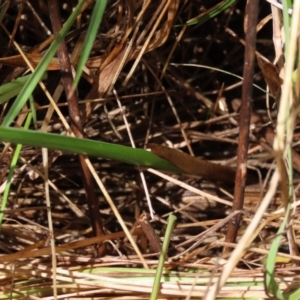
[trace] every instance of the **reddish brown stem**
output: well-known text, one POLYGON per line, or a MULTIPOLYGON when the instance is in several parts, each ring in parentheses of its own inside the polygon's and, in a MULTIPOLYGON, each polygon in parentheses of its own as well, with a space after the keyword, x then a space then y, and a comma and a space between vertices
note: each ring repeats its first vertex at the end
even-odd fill
MULTIPOLYGON (((247 19, 245 29, 246 38, 244 66, 243 78, 242 97, 239 126, 240 128, 237 159, 237 167, 235 181, 234 197, 232 211, 234 211, 243 209, 245 187, 247 171, 247 157, 249 134, 249 129, 251 114, 252 91, 255 60, 256 30, 258 16, 259 0, 252 0, 247 2, 246 11, 246 17, 247 19)), ((241 217, 240 214, 233 217, 229 223, 228 229, 226 237, 226 242, 231 243, 235 242, 237 235, 241 217)), ((231 251, 225 247, 224 252, 231 251)))
MULTIPOLYGON (((76 93, 71 93, 71 88, 73 81, 72 71, 67 46, 63 40, 58 50, 58 55, 62 79, 67 99, 69 114, 71 121, 71 127, 76 137, 84 138, 84 133, 82 127, 81 117, 76 93)), ((98 199, 95 190, 95 186, 93 177, 85 161, 85 157, 79 154, 79 158, 87 201, 92 225, 95 236, 101 236, 104 234, 99 207, 98 199)), ((56 0, 49 0, 48 3, 50 17, 54 34, 57 35, 62 28, 61 17, 59 7, 59 2, 56 0)), ((97 256, 103 256, 105 252, 105 244, 101 244, 97 246, 97 256)))

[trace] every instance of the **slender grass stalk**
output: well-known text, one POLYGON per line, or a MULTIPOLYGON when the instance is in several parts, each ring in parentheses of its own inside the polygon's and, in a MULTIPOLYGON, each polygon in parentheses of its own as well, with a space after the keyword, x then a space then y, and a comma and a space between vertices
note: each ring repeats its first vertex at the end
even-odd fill
POLYGON ((90 155, 90 156, 101 157, 107 159, 111 159, 138 166, 151 167, 173 172, 182 173, 182 170, 181 170, 165 160, 158 157, 152 153, 146 150, 133 148, 120 145, 101 142, 98 141, 81 139, 72 137, 62 136, 56 134, 44 133, 31 130, 25 130, 13 128, 7 128, 0 126, 0 140, 5 142, 18 143, 24 144, 36 147, 43 147, 55 150, 60 150, 65 152, 90 155))
POLYGON ((152 292, 150 298, 150 300, 156 300, 158 295, 161 278, 163 272, 163 268, 166 257, 173 228, 175 224, 177 217, 171 214, 168 219, 168 222, 166 231, 162 248, 160 255, 158 264, 154 281, 152 292))
MULTIPOLYGON (((225 74, 226 74, 239 79, 242 81, 243 79, 243 77, 232 73, 222 69, 217 68, 210 66, 198 64, 184 63, 171 63, 171 65, 175 66, 192 67, 207 69, 219 72, 225 74)), ((255 84, 253 86, 264 93, 267 93, 266 90, 259 86, 255 84)), ((270 93, 269 96, 273 97, 270 93)))
POLYGON ((84 67, 88 59, 95 40, 100 25, 102 20, 105 8, 106 8, 107 2, 106 0, 96 0, 95 3, 90 22, 85 38, 83 50, 80 59, 78 63, 76 75, 73 83, 73 87, 71 88, 76 88, 81 77, 83 70, 84 67))
MULTIPOLYGON (((0 233, 1 231, 2 223, 4 215, 4 210, 5 210, 9 194, 12 180, 15 169, 17 165, 17 163, 21 150, 23 146, 22 144, 18 144, 16 147, 11 163, 8 176, 7 181, 1 202, 0 221, 0 233)), ((32 113, 29 113, 26 120, 24 127, 26 130, 29 127, 32 119, 32 113)))
POLYGON ((2 23, 2 21, 5 15, 10 3, 9 2, 0 0, 0 23, 2 23))
MULTIPOLYGON (((21 77, 19 77, 19 78, 13 81, 0 86, 0 104, 2 104, 6 102, 10 99, 18 95, 23 88, 27 81, 31 78, 32 74, 21 77)), ((47 73, 44 73, 41 78, 41 80, 43 80, 47 79, 47 73)))
MULTIPOLYGON (((203 23, 208 20, 213 18, 228 8, 236 2, 236 0, 224 0, 217 4, 213 7, 204 12, 198 16, 192 19, 185 24, 184 25, 199 25, 203 23)), ((182 25, 178 25, 181 26, 183 26, 182 25)))
MULTIPOLYGON (((272 244, 267 258, 266 267, 265 278, 267 290, 271 293, 278 299, 300 299, 294 296, 300 294, 300 289, 286 294, 282 293, 275 279, 275 271, 277 254, 278 252, 282 235, 285 231, 290 219, 289 219, 293 194, 292 150, 290 142, 292 141, 293 130, 292 126, 293 122, 290 108, 291 108, 293 73, 294 62, 297 49, 297 38, 299 25, 300 1, 295 2, 294 10, 291 22, 288 10, 292 5, 291 0, 283 1, 283 14, 285 37, 285 58, 286 62, 285 73, 285 77, 278 116, 277 127, 277 135, 274 144, 274 148, 278 164, 277 169, 283 160, 287 157, 288 171, 288 182, 281 182, 282 185, 288 184, 289 185, 287 193, 287 203, 284 203, 285 207, 285 216, 283 221, 272 244)), ((286 198, 286 197, 283 192, 281 197, 286 198)), ((288 229, 292 231, 292 228, 288 229)))
POLYGON ((30 79, 26 82, 21 90, 18 95, 12 106, 4 118, 1 124, 2 126, 7 127, 11 124, 22 108, 31 95, 38 83, 42 78, 48 66, 55 54, 61 42, 69 31, 72 25, 81 11, 82 7, 86 1, 84 0, 79 1, 79 2, 60 32, 53 42, 41 61, 35 70, 30 77, 30 79))

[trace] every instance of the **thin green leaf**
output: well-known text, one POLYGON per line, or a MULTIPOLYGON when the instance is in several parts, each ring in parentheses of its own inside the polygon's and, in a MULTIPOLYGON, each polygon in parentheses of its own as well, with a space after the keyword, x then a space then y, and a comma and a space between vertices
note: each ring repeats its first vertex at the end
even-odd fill
POLYGON ((158 295, 161 278, 163 271, 164 262, 165 262, 169 245, 169 244, 171 237, 173 228, 175 224, 177 217, 171 214, 168 219, 168 222, 166 231, 162 248, 160 255, 158 264, 155 277, 151 295, 150 300, 156 300, 158 295))
MULTIPOLYGON (((11 183, 13 176, 21 150, 23 145, 19 143, 16 147, 11 163, 9 173, 7 179, 7 181, 1 202, 0 221, 0 231, 1 231, 3 216, 4 218, 4 211, 6 207, 7 201, 9 195, 11 184, 11 183)), ((26 120, 24 127, 24 128, 28 129, 30 125, 32 118, 32 113, 29 113, 26 120)))
MULTIPOLYGON (((280 227, 274 240, 273 241, 267 258, 265 275, 265 279, 267 291, 272 294, 278 299, 282 300, 286 299, 283 295, 279 288, 279 287, 275 279, 275 273, 276 261, 278 250, 279 248, 282 235, 284 232, 288 219, 288 213, 286 213, 285 217, 280 227)), ((289 211, 290 207, 290 205, 288 205, 287 211, 289 211)))
POLYGON ((0 1, 0 24, 1 24, 4 17, 9 6, 10 2, 8 1, 0 1))
POLYGON ((77 86, 82 74, 83 70, 84 67, 89 57, 95 39, 98 32, 98 29, 101 23, 104 12, 107 4, 107 0, 96 0, 95 6, 92 13, 90 24, 87 31, 83 49, 78 65, 76 75, 73 84, 73 89, 77 86))
POLYGON ((37 147, 43 147, 51 149, 59 150, 71 153, 84 154, 92 156, 101 157, 107 159, 111 159, 130 164, 140 166, 151 167, 168 171, 182 173, 181 170, 165 160, 158 157, 149 151, 113 144, 83 139, 63 136, 55 134, 45 133, 29 130, 25 130, 13 128, 6 128, 2 126, 0 128, 0 140, 5 142, 18 143, 24 144, 37 147))
POLYGON ((63 39, 69 31, 72 25, 80 13, 81 9, 83 5, 86 1, 85 0, 81 0, 77 5, 75 9, 69 18, 56 38, 53 42, 48 50, 28 81, 24 85, 18 96, 7 114, 4 119, 1 125, 6 127, 10 125, 18 114, 32 93, 38 83, 42 78, 51 60, 54 56, 59 46, 63 39))
MULTIPOLYGON (((32 75, 33 74, 30 74, 22 77, 20 77, 13 81, 0 86, 0 95, 2 95, 11 91, 19 87, 25 86, 23 85, 29 80, 32 75)), ((48 74, 46 73, 45 73, 44 76, 48 74)), ((42 78, 45 79, 45 78, 46 77, 42 78)))
POLYGON ((285 55, 286 57, 289 52, 289 48, 290 34, 291 21, 291 17, 289 13, 289 9, 292 9, 292 4, 291 0, 286 0, 282 2, 283 6, 283 19, 285 38, 285 55))
MULTIPOLYGON (((239 79, 243 81, 243 77, 235 74, 231 72, 221 69, 210 66, 198 64, 182 63, 171 63, 169 64, 178 67, 178 66, 189 67, 193 67, 207 69, 214 71, 215 71, 226 74, 239 79)), ((253 84, 254 87, 263 92, 266 93, 266 90, 255 84, 253 84)), ((268 94, 272 97, 275 97, 270 94, 268 94)))
MULTIPOLYGON (((20 77, 17 79, 9 83, 0 86, 0 104, 2 104, 9 100, 10 99, 18 95, 27 81, 31 78, 32 74, 22 77, 20 77)), ((47 73, 44 73, 41 79, 43 80, 47 79, 47 73)))
POLYGON ((300 299, 300 288, 298 288, 298 289, 294 291, 287 294, 284 294, 285 299, 292 300, 296 300, 300 299))
MULTIPOLYGON (((29 103, 31 111, 33 122, 35 129, 37 129, 37 116, 35 107, 34 103, 34 99, 33 96, 30 96, 29 99, 29 103)), ((28 127, 25 128, 28 129, 28 127)))
POLYGON ((2 104, 6 102, 12 98, 18 95, 22 89, 24 87, 20 86, 16 86, 16 88, 4 94, 0 95, 0 104, 2 104))
POLYGON ((185 24, 183 25, 188 25, 188 26, 197 24, 199 25, 203 23, 208 20, 213 18, 222 12, 236 2, 236 0, 223 0, 223 1, 219 3, 213 7, 204 12, 197 17, 192 19, 193 20, 189 21, 185 24))

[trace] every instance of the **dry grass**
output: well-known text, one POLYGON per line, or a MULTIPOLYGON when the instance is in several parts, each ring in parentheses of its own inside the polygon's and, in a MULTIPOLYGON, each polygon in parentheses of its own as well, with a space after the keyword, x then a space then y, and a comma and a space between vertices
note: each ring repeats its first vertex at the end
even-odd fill
MULTIPOLYGON (((129 131, 137 148, 145 148, 149 142, 171 146, 193 155, 234 167, 236 162, 239 110, 242 81, 230 75, 204 68, 180 66, 187 63, 213 67, 241 76, 243 70, 244 46, 237 38, 228 33, 229 28, 243 40, 244 3, 240 1, 221 15, 200 25, 185 27, 175 27, 219 1, 174 1, 138 1, 110 1, 83 77, 78 87, 85 132, 89 138, 124 145, 131 145, 129 131), (97 86, 99 75, 101 84, 97 86)), ((172 271, 169 282, 163 282, 159 299, 200 298, 207 292, 207 286, 215 281, 229 255, 222 254, 227 225, 231 217, 232 186, 224 186, 193 177, 174 175, 167 176, 153 170, 144 170, 146 186, 142 184, 138 170, 131 166, 99 158, 90 160, 128 228, 132 229, 132 233, 143 254, 150 273, 143 273, 141 260, 137 257, 102 193, 97 189, 108 252, 105 257, 95 258, 94 244, 103 240, 93 237, 77 156, 53 151, 50 154, 49 177, 52 184, 50 194, 57 258, 57 292, 65 299, 148 299, 153 283, 146 278, 153 277, 152 269, 157 266, 157 256, 136 221, 144 211, 149 211, 144 188, 148 189, 155 215, 151 225, 159 237, 163 239, 167 216, 172 212, 177 215, 177 225, 172 234, 166 269, 172 271), (136 268, 133 275, 123 269, 117 274, 103 267, 136 268), (82 269, 95 269, 95 274, 83 273, 82 269), (134 277, 145 277, 145 280, 134 281, 134 277), (118 277, 131 278, 125 282, 118 277)), ((51 254, 44 181, 34 170, 42 170, 41 150, 24 146, 16 171, 0 235, 0 288, 3 294, 16 293, 32 290, 37 299, 52 299, 52 288, 51 254)), ((268 189, 270 177, 274 169, 274 158, 272 152, 277 109, 272 98, 268 107, 265 92, 254 88, 253 109, 248 164, 249 169, 260 179, 257 184, 246 186, 245 207, 239 232, 238 241, 245 231, 268 189)), ((255 239, 232 273, 228 282, 263 282, 264 261, 271 243, 284 217, 279 190, 263 215, 255 239)), ((16 28, 15 40, 31 60, 40 61, 40 53, 33 50, 52 38, 47 37, 41 23, 27 5, 12 1, 2 22, 12 34, 16 28)), ((277 271, 281 290, 293 289, 289 284, 297 279, 299 257, 290 255, 286 236, 282 238, 277 271)), ((3 32, 1 38, 1 56, 6 58, 1 70, 0 79, 2 83, 9 82, 28 71, 20 59, 8 60, 10 56, 19 55, 3 32), (9 60, 15 66, 6 66, 9 60)), ((45 85, 68 121, 65 96, 59 88, 59 65, 54 58, 45 85)), ((267 297, 263 285, 256 286, 225 286, 218 296, 225 298, 267 297)), ((76 49, 83 46, 79 36, 85 32, 90 10, 89 6, 67 38, 70 55, 75 66, 78 60, 76 49)), ((257 50, 272 61, 275 55, 272 37, 272 22, 268 21, 258 33, 257 50)), ((3 192, 14 146, 4 146, 1 161, 1 192, 3 192)), ((44 123, 48 103, 42 91, 37 89, 34 94, 38 115, 38 128, 44 123)), ((296 125, 293 141, 295 178, 294 183, 295 200, 299 197, 298 130, 296 125)), ((47 131, 60 134, 65 132, 62 122, 54 113, 47 122, 47 131)), ((31 3, 46 27, 51 28, 45 2, 38 4, 31 3)), ((299 229, 298 202, 294 202, 293 226, 297 243, 299 229)), ((270 5, 262 0, 259 21, 270 14, 270 5)), ((255 83, 265 89, 265 83, 258 67, 254 75, 255 83)), ((69 15, 73 1, 65 1, 62 9, 64 18, 69 15)), ((7 105, 1 105, 1 116, 5 115, 7 105)))

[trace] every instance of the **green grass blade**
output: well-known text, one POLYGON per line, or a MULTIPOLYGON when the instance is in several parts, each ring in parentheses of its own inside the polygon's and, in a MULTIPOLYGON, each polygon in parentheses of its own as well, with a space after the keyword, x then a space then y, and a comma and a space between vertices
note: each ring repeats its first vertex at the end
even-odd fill
POLYGON ((24 144, 37 147, 43 147, 56 150, 59 150, 71 153, 84 154, 92 156, 101 157, 107 159, 111 159, 130 164, 140 166, 150 167, 173 172, 183 173, 181 170, 165 160, 158 157, 149 151, 113 144, 90 140, 68 137, 55 134, 45 133, 29 130, 25 130, 13 128, 6 128, 2 126, 0 128, 0 140, 5 142, 18 143, 24 144))
MULTIPOLYGON (((32 74, 22 77, 19 78, 9 83, 0 86, 0 104, 2 104, 12 98, 18 95, 27 81, 31 78, 32 74)), ((47 73, 44 73, 41 79, 43 79, 41 80, 47 79, 47 73)))
POLYGON ((6 102, 12 98, 18 95, 21 91, 23 87, 24 86, 16 86, 15 89, 12 90, 4 94, 0 94, 0 104, 2 104, 6 102))
POLYGON ((286 211, 285 217, 270 248, 266 263, 265 279, 267 291, 272 294, 278 299, 283 300, 287 298, 283 296, 283 295, 279 288, 279 287, 275 279, 275 273, 276 261, 278 250, 279 248, 282 235, 284 233, 288 219, 289 212, 290 208, 290 203, 287 208, 287 213, 286 211))
POLYGON ((3 0, 5 1, 0 1, 0 24, 1 24, 4 17, 9 6, 10 2, 8 1, 3 0))
POLYGON ((73 87, 77 86, 80 79, 83 71, 83 67, 84 67, 89 57, 90 52, 93 46, 94 41, 98 32, 98 29, 101 23, 104 12, 107 4, 107 0, 96 0, 96 1, 92 14, 89 27, 88 28, 85 39, 84 44, 83 50, 79 61, 78 64, 76 75, 74 80, 73 87))
MULTIPOLYGON (((225 74, 226 74, 239 79, 242 81, 243 81, 243 77, 235 74, 231 72, 221 69, 206 65, 197 64, 183 63, 170 63, 170 65, 172 65, 176 67, 182 66, 185 67, 193 67, 207 69, 213 71, 219 72, 225 74)), ((266 90, 255 84, 253 84, 253 86, 264 93, 267 93, 266 90)), ((270 94, 269 95, 271 97, 275 97, 270 94)), ((295 79, 297 75, 298 74, 295 74, 295 79)))
POLYGON ((291 17, 288 12, 290 8, 291 9, 292 9, 292 5, 291 0, 286 0, 282 2, 283 6, 283 19, 285 38, 285 54, 286 58, 289 51, 290 31, 291 23, 291 17))
MULTIPOLYGON (((280 184, 288 184, 288 195, 289 199, 288 203, 285 208, 285 216, 283 221, 279 229, 276 237, 272 243, 267 259, 266 265, 265 278, 266 285, 268 292, 273 294, 277 299, 288 299, 295 300, 300 298, 294 295, 299 295, 299 291, 295 291, 288 294, 283 294, 280 289, 275 279, 276 258, 280 244, 281 237, 285 230, 289 221, 290 212, 291 208, 291 200, 294 194, 293 185, 293 174, 292 151, 290 143, 287 142, 286 149, 279 149, 283 152, 279 154, 281 155, 285 154, 284 161, 287 157, 288 171, 288 183, 282 182, 280 184)), ((292 55, 289 50, 291 39, 290 41, 291 33, 291 18, 288 12, 289 9, 292 8, 292 0, 283 1, 283 21, 285 36, 285 58, 288 64, 288 55, 292 55)), ((290 123, 292 118, 290 108, 288 103, 289 99, 281 99, 280 111, 283 108, 285 108, 285 132, 287 139, 294 134, 291 132, 293 125, 292 127, 290 123), (283 102, 287 107, 281 106, 283 102)), ((280 136, 279 129, 276 133, 280 136)), ((286 86, 284 82, 283 91, 286 86)), ((281 115, 281 111, 278 112, 279 116, 281 115)), ((278 116, 278 121, 280 124, 280 120, 278 116)))
POLYGON ((197 18, 190 21, 183 25, 193 25, 197 24, 199 25, 212 18, 213 18, 228 8, 237 1, 235 0, 223 0, 223 1, 199 15, 197 18))
MULTIPOLYGON (((37 115, 34 103, 34 99, 33 96, 30 96, 29 99, 29 103, 31 111, 33 122, 35 129, 37 129, 37 115)), ((26 127, 27 130, 30 127, 26 127)))
MULTIPOLYGON (((2 95, 12 91, 17 88, 24 86, 25 83, 29 80, 32 75, 33 74, 30 74, 22 77, 20 77, 13 81, 5 84, 1 86, 0 87, 0 95, 2 95)), ((46 78, 47 73, 44 73, 44 77, 41 79, 46 79, 47 77, 46 78)))
POLYGON ((59 46, 63 39, 69 31, 72 25, 76 19, 80 12, 83 5, 86 1, 85 0, 81 0, 77 5, 75 9, 69 18, 56 38, 53 42, 41 61, 35 70, 32 74, 30 78, 24 85, 18 96, 7 114, 4 119, 1 125, 6 127, 10 125, 18 114, 32 93, 38 83, 42 78, 51 60, 55 54, 59 46))
POLYGON ((155 277, 151 295, 150 300, 156 300, 159 290, 163 268, 166 257, 173 228, 175 224, 177 217, 171 214, 168 219, 168 222, 166 231, 162 248, 160 255, 158 264, 155 277))
MULTIPOLYGON (((0 233, 1 231, 2 223, 4 215, 4 211, 6 207, 7 201, 9 194, 11 185, 11 181, 15 170, 20 153, 22 148, 22 144, 18 144, 16 147, 11 163, 9 173, 7 179, 7 181, 1 202, 0 221, 0 233)), ((29 113, 26 120, 24 127, 24 128, 28 129, 30 125, 32 119, 32 115, 33 114, 29 113)))
POLYGON ((292 300, 296 300, 300 299, 300 289, 298 289, 294 291, 287 294, 284 294, 285 299, 292 300))

